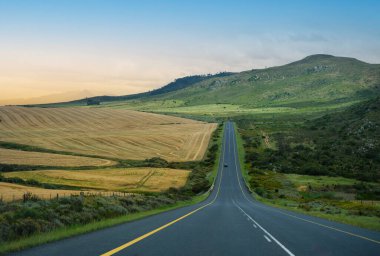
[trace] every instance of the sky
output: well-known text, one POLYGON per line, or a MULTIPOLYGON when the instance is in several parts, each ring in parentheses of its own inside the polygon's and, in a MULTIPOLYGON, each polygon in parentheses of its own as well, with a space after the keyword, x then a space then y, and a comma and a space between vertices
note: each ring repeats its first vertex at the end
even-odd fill
POLYGON ((304 0, 300 1, 282 0, 275 1, 211 0, 164 1, 158 0, 51 0, 0 0, 0 104, 19 104, 61 101, 97 95, 123 95, 151 90, 162 86, 176 78, 196 74, 215 73, 225 71, 239 71, 280 65, 298 60, 312 54, 322 53, 356 58, 371 63, 380 63, 380 0, 304 0))

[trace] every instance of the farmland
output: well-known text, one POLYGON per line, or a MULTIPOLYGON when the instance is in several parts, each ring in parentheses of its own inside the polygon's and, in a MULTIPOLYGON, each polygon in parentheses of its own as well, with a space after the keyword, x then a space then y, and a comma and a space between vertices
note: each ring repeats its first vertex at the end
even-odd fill
POLYGON ((88 166, 106 166, 115 164, 116 162, 110 160, 104 159, 75 156, 56 154, 37 152, 32 152, 16 150, 0 148, 0 163, 7 164, 13 164, 28 165, 35 166, 33 165, 54 166, 66 167, 69 166, 73 167, 88 166))
POLYGON ((183 101, 177 100, 155 100, 151 101, 139 100, 130 100, 132 101, 112 102, 105 102, 98 106, 93 106, 90 108, 96 108, 127 109, 132 110, 147 111, 155 113, 164 113, 185 116, 191 115, 195 117, 231 117, 243 115, 287 115, 292 114, 296 115, 315 114, 321 113, 332 110, 338 110, 356 103, 356 101, 342 103, 338 103, 321 106, 286 107, 257 107, 241 104, 210 104, 190 106, 186 105, 183 101))
MULTIPOLYGON (((24 243, 35 236, 40 244, 39 235, 48 235, 50 240, 50 232, 58 232, 58 238, 68 237, 68 232, 79 234, 88 231, 84 225, 97 225, 98 221, 102 221, 104 227, 113 225, 117 217, 119 222, 132 219, 143 214, 147 216, 162 211, 190 204, 204 199, 205 195, 193 197, 207 191, 213 182, 210 178, 211 173, 218 165, 217 157, 221 151, 219 147, 223 126, 167 116, 124 110, 96 110, 81 108, 76 109, 64 108, 65 115, 69 111, 84 113, 104 113, 102 117, 91 119, 94 125, 80 129, 73 124, 77 119, 74 113, 71 117, 72 121, 60 126, 51 123, 46 127, 31 124, 14 129, 2 119, 2 124, 0 147, 1 151, 16 153, 4 158, 9 164, 0 163, 0 199, 0 229, 6 232, 0 232, 0 243, 9 245, 8 249, 0 246, 0 251, 18 248, 18 242, 24 243), (149 141, 156 151, 149 151, 149 159, 133 160, 145 151, 139 151, 138 145, 129 144, 129 148, 134 146, 134 152, 126 155, 127 159, 95 155, 96 151, 81 153, 75 152, 69 147, 54 147, 47 142, 53 138, 75 136, 79 139, 107 134, 107 128, 110 134, 120 133, 124 136, 130 135, 140 135, 139 140, 155 136, 155 141, 149 141), (74 166, 74 161, 55 167, 51 163, 41 162, 36 167, 19 157, 18 164, 10 164, 11 159, 20 153, 40 154, 42 159, 52 157, 74 157, 103 161, 117 164, 109 167, 98 166, 74 166), (156 157, 160 149, 177 152, 179 157, 166 158, 167 161, 156 157), (113 114, 119 114, 113 119, 115 127, 111 127, 103 120, 113 114), (10 138, 17 139, 16 134, 24 135, 24 141, 19 140, 15 141, 5 140, 5 134, 10 138), (41 144, 32 144, 27 135, 34 139, 40 138, 41 144), (174 144, 175 140, 170 141, 170 135, 182 143, 174 144), (95 125, 102 123, 101 127, 94 129, 95 125), (175 145, 174 150, 166 145, 175 145), (201 161, 186 161, 198 158, 201 161), (33 213, 25 216, 24 212, 33 213), (45 140, 43 133, 48 134, 45 140), (27 228, 28 233, 23 232, 27 228)), ((42 109, 10 108, 17 109, 39 111, 39 116, 43 112, 45 119, 49 114, 57 116, 53 109, 42 109)), ((27 118, 33 117, 33 113, 28 113, 27 118)), ((123 151, 122 147, 112 152, 123 151)))
MULTIPOLYGON (((0 107, 0 141, 32 146, 57 151, 68 152, 82 155, 102 157, 116 159, 125 159, 142 160, 154 157, 159 157, 169 161, 193 161, 202 159, 208 144, 210 136, 217 124, 210 124, 181 118, 126 110, 106 109, 70 108, 35 108, 13 107, 0 107)), ((99 165, 104 165, 103 161, 99 165)))
POLYGON ((78 187, 85 189, 109 191, 134 192, 142 191, 157 192, 165 191, 170 188, 179 188, 185 185, 190 172, 191 171, 163 168, 128 168, 124 169, 85 170, 50 170, 34 171, 14 172, 4 173, 5 178, 16 177, 26 180, 35 180, 41 183, 56 185, 60 185, 78 187))
MULTIPOLYGON (((5 201, 9 201, 18 200, 23 198, 24 194, 30 193, 36 196, 41 199, 49 199, 58 195, 60 197, 71 195, 78 195, 84 191, 78 190, 74 190, 52 189, 48 189, 33 187, 10 183, 0 182, 0 195, 1 199, 5 201)), ((89 190, 85 192, 90 192, 89 190)))

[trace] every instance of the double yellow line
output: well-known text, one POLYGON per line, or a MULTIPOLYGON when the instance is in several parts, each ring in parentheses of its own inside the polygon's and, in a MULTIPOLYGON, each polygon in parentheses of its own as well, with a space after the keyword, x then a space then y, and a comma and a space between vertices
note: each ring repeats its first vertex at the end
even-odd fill
POLYGON ((215 196, 212 201, 188 213, 166 224, 147 233, 128 242, 118 247, 103 254, 100 255, 103 256, 108 256, 113 255, 118 252, 152 235, 176 223, 197 212, 213 204, 216 200, 219 194, 220 189, 223 175, 223 169, 225 149, 227 142, 226 144, 226 140, 223 146, 223 147, 221 159, 223 161, 220 161, 219 167, 222 166, 219 181, 217 192, 215 196))

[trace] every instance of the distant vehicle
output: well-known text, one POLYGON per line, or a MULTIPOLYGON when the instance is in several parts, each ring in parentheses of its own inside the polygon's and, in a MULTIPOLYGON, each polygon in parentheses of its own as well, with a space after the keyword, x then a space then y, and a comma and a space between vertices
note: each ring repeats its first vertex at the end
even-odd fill
POLYGON ((228 164, 226 163, 224 163, 224 167, 228 167, 228 164))

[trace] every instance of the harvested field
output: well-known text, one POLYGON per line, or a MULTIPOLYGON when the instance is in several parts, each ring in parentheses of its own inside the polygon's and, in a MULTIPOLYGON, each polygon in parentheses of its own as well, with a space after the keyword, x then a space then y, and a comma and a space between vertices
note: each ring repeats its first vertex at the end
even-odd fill
POLYGON ((25 180, 32 179, 36 180, 42 183, 80 187, 86 189, 92 189, 114 191, 147 191, 154 192, 165 191, 171 187, 178 188, 184 186, 191 171, 162 168, 128 168, 126 169, 115 169, 93 170, 54 170, 32 171, 14 172, 4 173, 4 177, 17 177, 25 180))
POLYGON ((0 148, 0 163, 5 164, 33 165, 54 166, 63 166, 65 167, 70 166, 74 167, 87 166, 107 166, 111 165, 116 164, 116 162, 104 159, 94 158, 75 156, 55 154, 35 152, 31 152, 16 150, 6 149, 0 148))
POLYGON ((28 192, 32 193, 34 195, 38 196, 38 198, 44 199, 48 199, 53 198, 57 196, 57 193, 60 197, 72 195, 77 195, 81 193, 79 192, 83 192, 87 193, 91 191, 70 190, 48 189, 27 186, 15 184, 10 183, 0 182, 0 197, 5 201, 10 201, 22 199, 24 194, 28 192))
POLYGON ((120 109, 94 108, 36 108, 14 107, 0 107, 0 141, 4 141, 41 147, 55 150, 122 159, 130 159, 141 160, 154 157, 160 157, 169 161, 186 161, 202 159, 207 147, 211 133, 216 128, 216 124, 210 124, 192 120, 169 116, 120 109))

